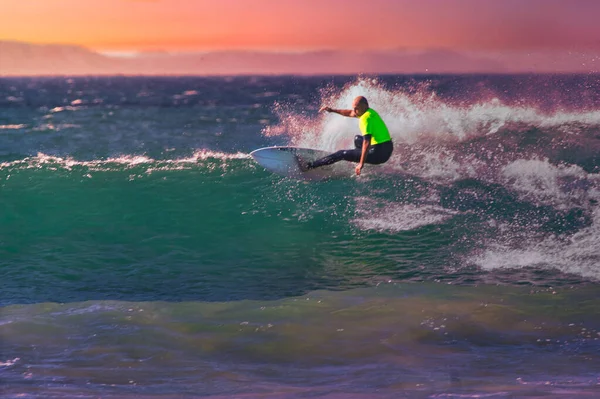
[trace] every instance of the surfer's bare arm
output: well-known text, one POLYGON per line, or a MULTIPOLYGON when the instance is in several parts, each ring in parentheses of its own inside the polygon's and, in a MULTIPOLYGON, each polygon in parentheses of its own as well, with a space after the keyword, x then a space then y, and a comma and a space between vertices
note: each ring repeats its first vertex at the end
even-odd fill
POLYGON ((324 106, 320 108, 319 112, 331 112, 339 114, 343 116, 349 117, 353 117, 356 116, 353 110, 341 109, 334 109, 330 107, 326 106, 324 106))
POLYGON ((363 168, 366 157, 366 155, 370 146, 370 135, 366 135, 363 141, 361 156, 360 159, 358 166, 355 169, 356 175, 360 175, 362 168, 363 168))

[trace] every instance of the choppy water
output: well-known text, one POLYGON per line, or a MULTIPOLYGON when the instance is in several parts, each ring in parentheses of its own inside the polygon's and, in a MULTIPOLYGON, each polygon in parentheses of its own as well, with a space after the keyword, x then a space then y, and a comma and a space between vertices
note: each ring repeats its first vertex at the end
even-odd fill
POLYGON ((600 76, 515 76, 253 77, 219 78, 57 78, 0 80, 0 393, 4 397, 60 398, 187 397, 396 397, 438 398, 595 397, 600 395, 600 303, 600 76), (357 120, 316 113, 322 103, 346 109, 356 95, 365 95, 387 122, 395 142, 395 155, 386 165, 368 168, 360 178, 307 183, 284 179, 266 172, 246 154, 266 145, 295 145, 332 150, 352 146, 357 120))

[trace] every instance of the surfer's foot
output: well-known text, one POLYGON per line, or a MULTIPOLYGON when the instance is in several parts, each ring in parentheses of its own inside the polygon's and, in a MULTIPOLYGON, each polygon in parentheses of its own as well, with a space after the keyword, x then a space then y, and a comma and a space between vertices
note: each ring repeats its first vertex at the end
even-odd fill
POLYGON ((305 160, 301 157, 298 155, 296 155, 296 156, 300 170, 303 172, 305 172, 312 168, 312 163, 305 160))

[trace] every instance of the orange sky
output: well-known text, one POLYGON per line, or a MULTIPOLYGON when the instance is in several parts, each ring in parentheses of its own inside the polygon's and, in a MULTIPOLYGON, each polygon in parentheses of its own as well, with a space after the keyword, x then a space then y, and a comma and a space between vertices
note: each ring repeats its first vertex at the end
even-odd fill
POLYGON ((12 40, 36 43, 76 44, 100 51, 138 51, 155 50, 178 51, 203 51, 231 49, 290 51, 317 49, 375 49, 408 48, 416 49, 439 48, 492 51, 534 49, 579 50, 600 50, 600 25, 597 21, 600 11, 600 1, 590 0, 285 0, 0 0, 0 40, 12 40))

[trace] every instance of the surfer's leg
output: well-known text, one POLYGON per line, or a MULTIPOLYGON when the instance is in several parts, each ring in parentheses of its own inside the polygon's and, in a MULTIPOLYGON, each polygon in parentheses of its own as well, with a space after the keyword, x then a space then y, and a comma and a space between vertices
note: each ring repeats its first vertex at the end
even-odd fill
MULTIPOLYGON (((362 140, 359 147, 349 150, 341 150, 327 156, 305 164, 301 166, 305 170, 311 169, 332 164, 343 160, 356 163, 360 162, 362 151, 362 140)), ((388 142, 372 146, 371 146, 367 154, 365 162, 371 164, 381 164, 387 162, 391 156, 393 149, 393 145, 391 141, 388 142)), ((362 139, 362 136, 355 136, 355 144, 357 144, 358 138, 362 139)))
POLYGON ((343 160, 353 162, 359 162, 361 154, 361 150, 357 148, 350 150, 341 150, 322 158, 316 160, 307 164, 307 169, 311 169, 332 164, 343 160))

